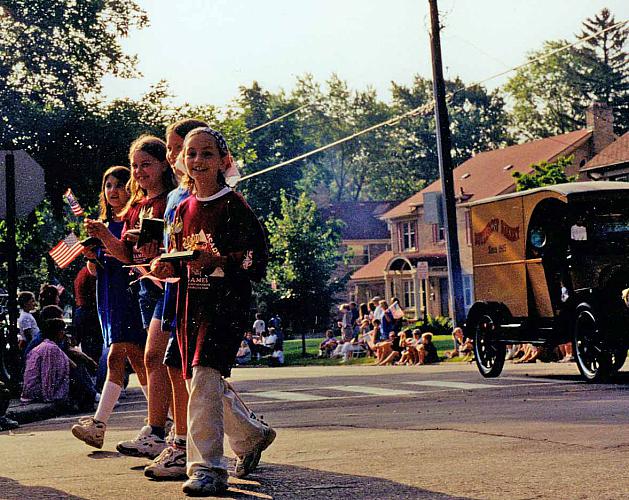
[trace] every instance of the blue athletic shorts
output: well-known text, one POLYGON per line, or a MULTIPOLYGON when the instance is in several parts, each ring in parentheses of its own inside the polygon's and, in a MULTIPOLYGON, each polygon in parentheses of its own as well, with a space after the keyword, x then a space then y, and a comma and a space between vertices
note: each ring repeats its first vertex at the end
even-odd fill
POLYGON ((163 299, 164 295, 162 290, 151 282, 145 279, 140 282, 140 287, 138 295, 142 319, 144 328, 148 328, 153 318, 157 318, 161 322, 163 310, 163 299))

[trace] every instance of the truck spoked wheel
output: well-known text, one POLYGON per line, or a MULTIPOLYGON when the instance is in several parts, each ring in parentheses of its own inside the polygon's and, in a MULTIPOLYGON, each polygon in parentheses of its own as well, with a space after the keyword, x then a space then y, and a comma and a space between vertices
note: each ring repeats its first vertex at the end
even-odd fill
POLYGON ((472 330, 474 333, 474 343, 475 361, 482 376, 489 378, 499 376, 504 366, 506 351, 506 346, 497 342, 494 340, 496 324, 490 313, 486 313, 479 316, 474 323, 472 330))
POLYGON ((575 323, 574 338, 574 352, 578 368, 583 377, 590 382, 600 382, 606 379, 609 375, 612 369, 612 354, 604 350, 601 342, 598 324, 594 313, 590 307, 586 305, 578 309, 575 323))

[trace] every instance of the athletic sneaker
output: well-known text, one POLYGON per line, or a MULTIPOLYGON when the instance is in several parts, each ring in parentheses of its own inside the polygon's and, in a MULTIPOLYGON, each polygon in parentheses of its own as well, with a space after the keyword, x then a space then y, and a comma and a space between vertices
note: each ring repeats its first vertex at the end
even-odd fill
POLYGON ((187 477, 186 472, 186 450, 168 446, 161 453, 156 459, 144 469, 145 476, 158 480, 161 479, 182 479, 187 477))
POLYGON ((101 449, 103 445, 106 428, 106 424, 96 420, 92 417, 82 417, 71 429, 72 434, 77 438, 87 444, 96 448, 101 449))
POLYGON ((262 452, 272 444, 276 437, 276 433, 272 428, 268 426, 264 428, 264 435, 262 441, 255 446, 250 452, 241 457, 237 457, 234 474, 235 477, 242 478, 255 470, 260 460, 262 452))
POLYGON ((211 469, 209 470, 201 469, 195 471, 191 477, 183 485, 182 489, 185 494, 189 496, 210 496, 219 495, 225 492, 228 488, 228 475, 226 471, 218 469, 211 469))
POLYGON ((126 441, 119 442, 115 448, 122 454, 137 457, 144 457, 152 459, 156 458, 166 447, 165 440, 151 433, 151 428, 149 425, 145 425, 135 439, 126 441))

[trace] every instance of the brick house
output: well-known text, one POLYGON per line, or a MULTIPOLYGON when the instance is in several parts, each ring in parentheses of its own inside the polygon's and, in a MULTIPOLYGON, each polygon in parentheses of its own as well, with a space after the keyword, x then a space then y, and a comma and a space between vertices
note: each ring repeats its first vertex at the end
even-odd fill
MULTIPOLYGON (((389 228, 386 222, 380 218, 383 214, 398 204, 400 200, 396 201, 354 201, 330 203, 320 209, 325 219, 332 218, 340 219, 344 224, 341 231, 341 252, 349 255, 349 261, 345 264, 339 266, 334 274, 338 277, 353 273, 391 249, 389 228)), ((360 299, 352 294, 352 290, 347 289, 340 300, 345 301, 360 301, 360 299)), ((373 295, 383 294, 384 290, 376 288, 373 295)))
MULTIPOLYGON (((435 220, 435 213, 440 204, 441 181, 436 181, 423 189, 380 216, 389 225, 391 234, 391 249, 352 274, 350 284, 352 295, 364 301, 373 296, 375 291, 384 290, 384 298, 398 297, 408 319, 422 318, 426 313, 433 316, 450 315, 444 227, 435 220)), ((573 163, 567 174, 581 177, 580 170, 614 140, 610 110, 606 106, 594 105, 587 111, 587 128, 547 138, 477 154, 454 169, 453 175, 457 205, 457 227, 460 250, 466 312, 473 302, 471 231, 467 203, 515 191, 513 172, 530 173, 532 164, 544 161, 551 162, 560 157, 574 155, 573 163)))

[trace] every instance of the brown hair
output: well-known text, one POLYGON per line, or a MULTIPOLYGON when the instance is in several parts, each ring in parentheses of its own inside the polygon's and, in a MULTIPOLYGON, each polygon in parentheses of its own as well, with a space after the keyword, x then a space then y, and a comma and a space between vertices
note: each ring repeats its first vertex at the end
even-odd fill
POLYGON ((109 176, 115 177, 118 181, 124 185, 128 185, 131 176, 129 168, 122 166, 112 166, 106 170, 102 177, 101 190, 99 197, 99 219, 103 221, 108 221, 118 214, 114 214, 111 206, 107 203, 105 195, 105 187, 106 181, 109 176))
POLYGON ((186 135, 193 129, 198 128, 208 127, 208 124, 206 122, 196 119, 189 118, 185 118, 177 121, 169 125, 166 129, 166 135, 167 137, 170 133, 174 133, 183 139, 185 139, 186 135))
MULTIPOLYGON (((165 142, 157 137, 148 135, 142 135, 135 140, 130 146, 129 155, 130 164, 132 164, 132 157, 138 150, 147 153, 158 161, 167 163, 166 157, 167 151, 165 142)), ((120 212, 119 216, 124 217, 130 208, 142 200, 147 194, 145 190, 141 188, 132 175, 128 184, 129 188, 130 198, 125 208, 120 212)), ((165 191, 172 191, 177 185, 171 168, 165 168, 162 174, 162 184, 165 191)))

